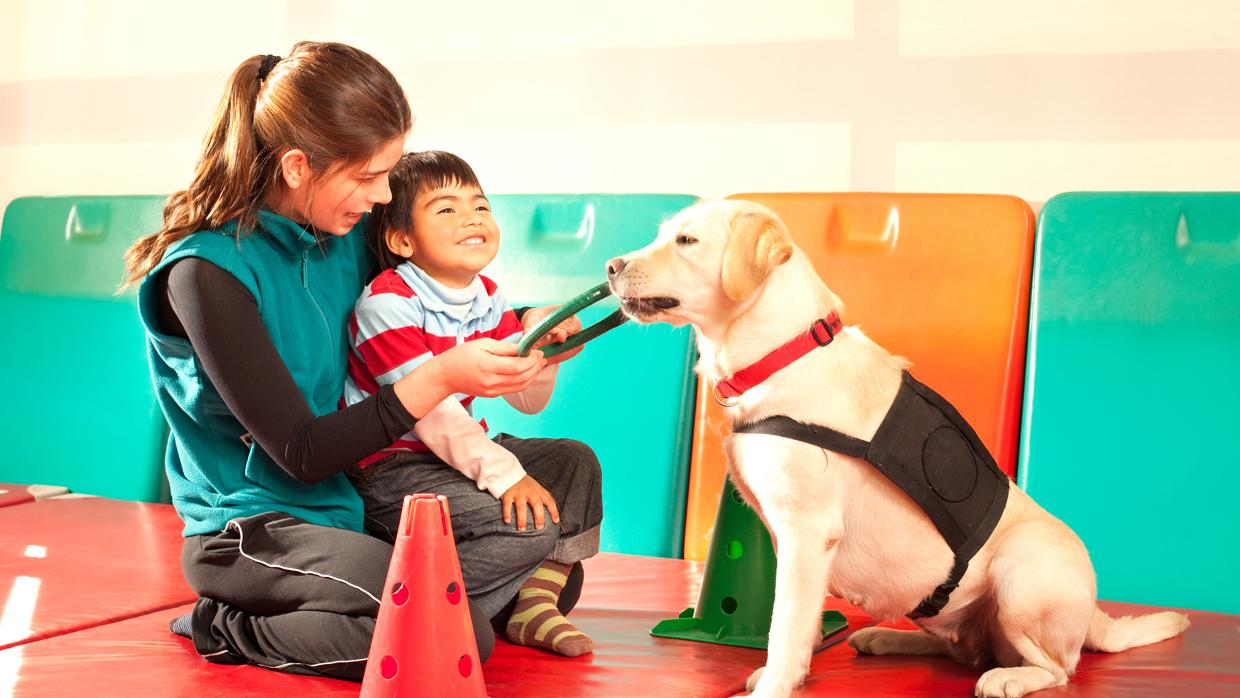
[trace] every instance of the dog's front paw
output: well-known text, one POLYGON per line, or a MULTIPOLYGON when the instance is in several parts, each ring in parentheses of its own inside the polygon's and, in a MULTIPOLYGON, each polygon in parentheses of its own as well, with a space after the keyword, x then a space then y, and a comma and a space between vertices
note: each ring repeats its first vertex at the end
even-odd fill
POLYGON ((802 677, 788 676, 781 677, 777 672, 767 671, 767 666, 756 670, 750 675, 746 682, 746 690, 751 691, 750 698, 788 698, 796 686, 800 684, 802 677))
POLYGON ((765 670, 765 667, 761 667, 751 673, 746 682, 746 691, 753 692, 765 670))

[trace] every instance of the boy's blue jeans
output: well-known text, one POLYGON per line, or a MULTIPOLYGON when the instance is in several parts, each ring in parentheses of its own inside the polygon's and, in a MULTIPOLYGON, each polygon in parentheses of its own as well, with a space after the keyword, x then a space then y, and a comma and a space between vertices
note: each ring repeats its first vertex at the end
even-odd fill
POLYGON ((405 495, 422 492, 446 495, 467 595, 490 618, 499 613, 515 595, 519 587, 547 559, 572 565, 599 552, 599 527, 602 516, 601 475, 598 461, 591 448, 570 439, 522 439, 501 433, 494 441, 514 454, 527 472, 554 496, 562 519, 558 525, 548 520, 541 531, 534 528, 532 512, 528 515, 527 530, 519 531, 514 523, 503 523, 501 502, 431 453, 399 453, 362 469, 350 468, 347 473, 364 502, 366 526, 372 535, 389 542, 394 540, 405 495))

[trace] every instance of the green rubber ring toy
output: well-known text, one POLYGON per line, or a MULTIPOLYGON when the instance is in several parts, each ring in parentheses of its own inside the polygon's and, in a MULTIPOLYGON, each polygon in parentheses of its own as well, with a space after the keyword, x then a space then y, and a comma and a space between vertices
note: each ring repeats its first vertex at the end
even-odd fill
MULTIPOLYGON (((561 322, 571 316, 611 295, 609 284, 605 282, 571 299, 525 334, 518 346, 518 356, 524 357, 529 355, 535 342, 561 322)), ((591 326, 569 337, 564 341, 539 348, 545 357, 551 357, 585 343, 626 322, 627 319, 620 310, 616 311, 591 326)))

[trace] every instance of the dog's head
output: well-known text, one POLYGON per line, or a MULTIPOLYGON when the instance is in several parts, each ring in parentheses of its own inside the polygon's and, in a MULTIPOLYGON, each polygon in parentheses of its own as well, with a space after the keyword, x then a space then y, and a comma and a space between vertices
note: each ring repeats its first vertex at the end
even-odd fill
POLYGON ((656 240, 647 247, 607 262, 607 274, 613 294, 621 299, 624 314, 640 322, 665 322, 675 325, 694 324, 700 327, 729 315, 761 287, 774 269, 792 257, 794 246, 786 227, 772 211, 756 203, 736 200, 726 200, 699 204, 684 210, 661 226, 656 240))

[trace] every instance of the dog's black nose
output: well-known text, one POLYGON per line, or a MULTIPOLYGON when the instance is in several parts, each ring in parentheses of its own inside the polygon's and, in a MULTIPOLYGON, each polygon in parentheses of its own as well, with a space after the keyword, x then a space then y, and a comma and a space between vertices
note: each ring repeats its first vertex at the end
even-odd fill
POLYGON ((621 257, 610 259, 606 264, 607 274, 609 278, 613 277, 622 270, 623 270, 626 265, 625 260, 621 257))

